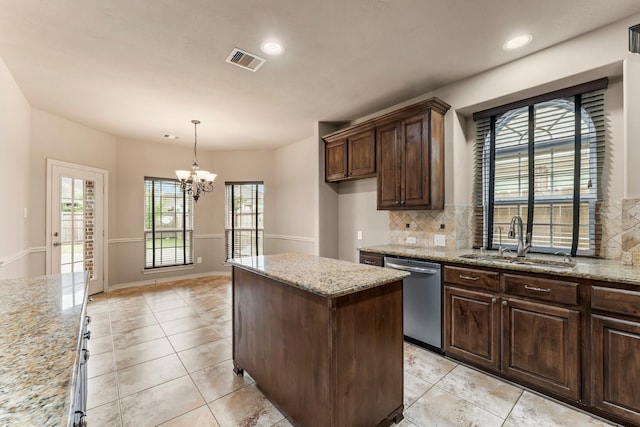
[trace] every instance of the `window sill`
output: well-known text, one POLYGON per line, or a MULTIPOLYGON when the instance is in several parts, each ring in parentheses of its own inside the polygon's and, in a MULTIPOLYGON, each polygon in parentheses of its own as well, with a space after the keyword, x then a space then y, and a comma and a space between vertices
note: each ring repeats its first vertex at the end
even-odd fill
POLYGON ((142 272, 143 275, 160 273, 176 271, 191 270, 195 268, 195 264, 191 264, 189 265, 181 266, 161 267, 149 269, 143 269, 142 272))

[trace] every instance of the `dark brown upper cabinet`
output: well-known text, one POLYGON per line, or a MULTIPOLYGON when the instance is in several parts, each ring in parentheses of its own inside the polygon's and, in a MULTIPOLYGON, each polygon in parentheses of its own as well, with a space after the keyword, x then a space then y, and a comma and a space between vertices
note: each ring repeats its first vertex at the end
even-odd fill
POLYGON ((397 210, 444 209, 444 115, 451 106, 436 98, 430 99, 411 105, 325 136, 325 181, 334 182, 377 176, 377 209, 382 210, 397 210))
POLYGON ((353 134, 346 137, 342 136, 337 139, 325 137, 325 180, 328 182, 337 182, 348 180, 365 178, 375 176, 376 170, 375 133, 372 129, 366 131, 353 134))

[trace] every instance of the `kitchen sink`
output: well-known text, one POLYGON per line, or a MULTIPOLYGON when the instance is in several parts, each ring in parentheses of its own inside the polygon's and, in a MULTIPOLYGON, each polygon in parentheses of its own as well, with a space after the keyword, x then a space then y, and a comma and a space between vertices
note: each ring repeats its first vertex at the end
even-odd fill
POLYGON ((481 254, 468 254, 459 256, 462 258, 470 259, 487 262, 502 264, 520 265, 556 269, 570 269, 576 266, 576 262, 569 260, 556 260, 528 257, 505 256, 485 254, 479 253, 481 254))

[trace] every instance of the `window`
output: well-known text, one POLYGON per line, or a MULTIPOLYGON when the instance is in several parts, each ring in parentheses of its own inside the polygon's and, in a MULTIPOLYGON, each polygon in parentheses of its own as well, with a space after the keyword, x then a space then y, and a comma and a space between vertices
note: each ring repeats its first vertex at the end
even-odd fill
POLYGON ((264 224, 264 186, 262 182, 227 182, 225 192, 225 225, 226 259, 259 255, 263 254, 264 224))
POLYGON ((600 235, 596 221, 596 202, 602 199, 602 168, 604 160, 604 90, 608 84, 606 78, 476 114, 477 133, 475 154, 476 162, 474 195, 476 232, 474 245, 495 249, 502 233, 503 247, 515 248, 517 241, 506 237, 512 217, 518 214, 526 225, 524 233, 531 234, 532 252, 561 252, 576 255, 595 255, 599 244, 600 235))
POLYGON ((146 269, 171 266, 188 265, 193 263, 193 203, 192 198, 181 191, 180 184, 177 180, 145 177, 144 186, 144 205, 145 265, 146 269))

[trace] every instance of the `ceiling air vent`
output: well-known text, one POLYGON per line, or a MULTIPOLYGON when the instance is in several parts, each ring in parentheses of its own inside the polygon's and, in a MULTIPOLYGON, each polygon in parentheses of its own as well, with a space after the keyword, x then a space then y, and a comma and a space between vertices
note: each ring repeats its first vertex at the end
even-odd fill
POLYGON ((255 72, 263 65, 266 60, 256 55, 240 49, 235 47, 227 58, 226 62, 233 64, 245 69, 255 72))

